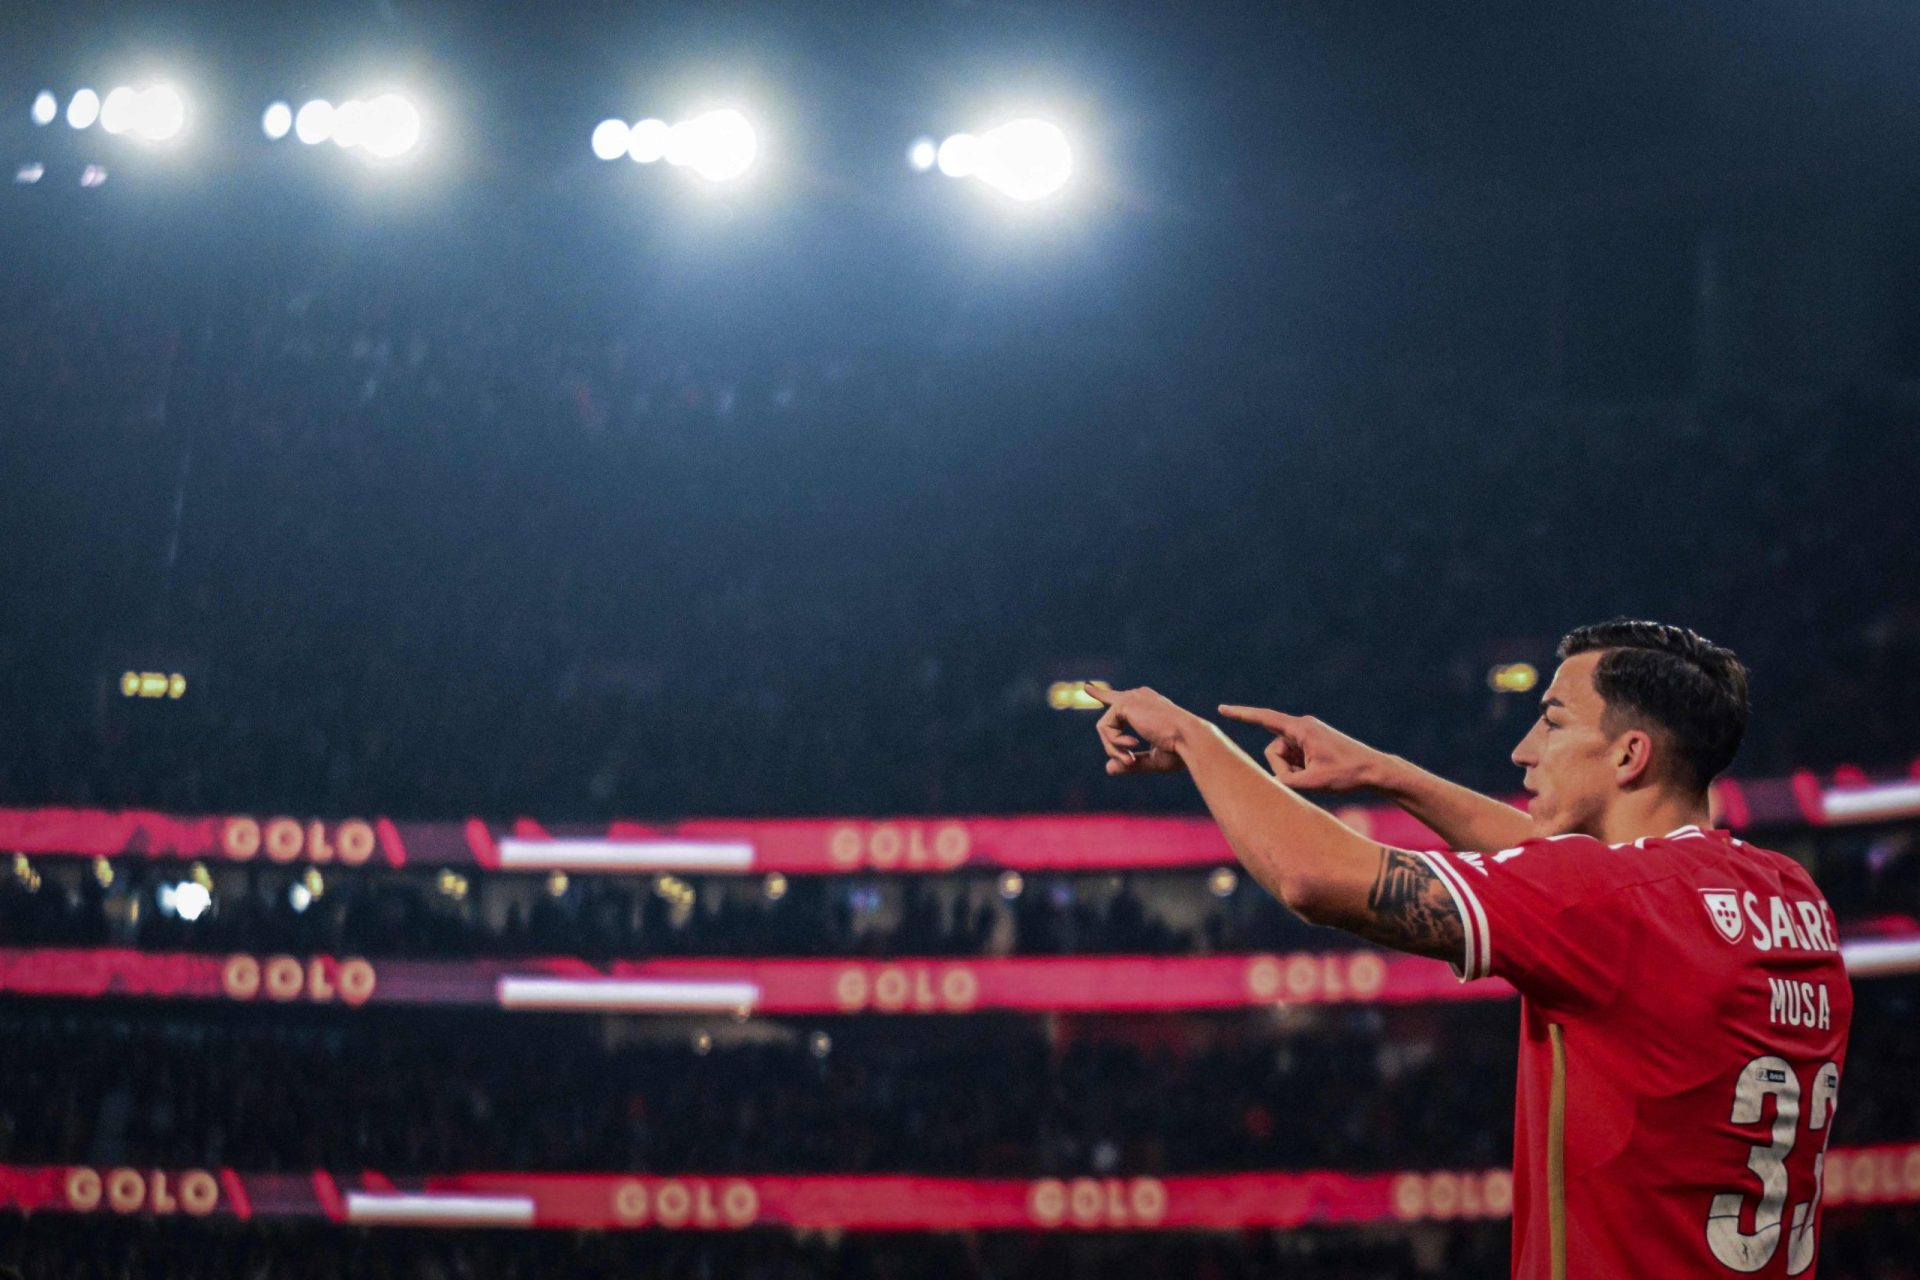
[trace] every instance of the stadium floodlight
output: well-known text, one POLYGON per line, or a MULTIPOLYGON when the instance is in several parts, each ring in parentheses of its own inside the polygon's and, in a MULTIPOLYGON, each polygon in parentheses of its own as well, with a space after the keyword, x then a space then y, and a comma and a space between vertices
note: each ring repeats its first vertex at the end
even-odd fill
POLYGON ((171 85, 154 84, 139 92, 135 100, 131 124, 135 132, 143 139, 156 142, 168 141, 180 135, 186 124, 186 103, 180 92, 171 85))
POLYGON ((90 88, 82 88, 73 95, 69 102, 66 114, 67 123, 76 130, 83 130, 92 126, 98 118, 101 107, 100 96, 90 88))
POLYGON ((666 157, 672 134, 672 128, 666 121, 655 118, 646 118, 635 123, 629 132, 625 150, 629 157, 637 163, 648 164, 656 162, 666 157))
POLYGON ((739 177, 750 168, 757 154, 757 137, 750 123, 742 113, 731 108, 719 108, 673 125, 668 136, 664 155, 669 164, 689 168, 711 182, 724 182, 739 177))
POLYGON ((398 93, 387 93, 375 97, 366 104, 359 126, 359 145, 371 156, 377 159, 396 159, 410 152, 419 144, 422 133, 422 120, 418 110, 411 100, 398 93))
POLYGON ((155 84, 140 90, 124 84, 113 88, 99 106, 97 120, 103 131, 114 136, 131 134, 148 141, 167 141, 179 135, 185 126, 186 104, 179 91, 166 84, 155 84))
POLYGON ((924 172, 931 170, 937 162, 938 146, 931 137, 920 137, 913 142, 908 151, 908 163, 915 171, 924 172))
POLYGON ((119 135, 130 131, 134 126, 139 94, 130 86, 121 85, 111 89, 103 100, 99 111, 98 122, 102 130, 111 135, 119 135))
POLYGON ((1016 201, 1029 202, 1054 194, 1064 186, 1072 173, 1072 150, 1064 133, 1052 122, 1031 118, 1017 119, 989 130, 982 138, 982 152, 976 172, 982 180, 1016 201))
POLYGON ((366 105, 358 99, 349 99, 336 106, 332 119, 331 141, 344 150, 358 146, 362 142, 367 115, 366 105))
POLYGON ((332 135, 335 111, 331 103, 324 99, 315 99, 307 102, 299 109, 294 121, 294 133, 303 144, 316 145, 325 141, 332 135))
POLYGON ((979 138, 971 134, 961 133, 950 136, 937 149, 936 158, 940 171, 947 176, 957 178, 973 176, 978 170, 981 160, 982 145, 979 138))
POLYGON ((603 161, 613 161, 628 151, 631 130, 624 120, 610 118, 600 122, 594 129, 591 136, 591 146, 594 156, 603 161))
POLYGON ((57 118, 59 110, 57 97, 49 90, 41 90, 34 99, 30 111, 31 119, 36 126, 45 126, 50 124, 57 118))
POLYGON ((289 104, 284 101, 274 101, 263 112, 261 124, 263 134, 270 140, 277 141, 286 137, 293 127, 293 111, 289 104))

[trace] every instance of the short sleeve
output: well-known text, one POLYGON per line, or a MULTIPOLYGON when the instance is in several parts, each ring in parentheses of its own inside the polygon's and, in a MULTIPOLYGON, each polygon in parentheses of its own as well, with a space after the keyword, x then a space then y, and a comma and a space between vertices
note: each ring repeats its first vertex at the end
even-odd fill
POLYGON ((1618 988, 1633 945, 1630 906, 1616 891, 1645 879, 1644 869, 1635 865, 1633 846, 1614 847, 1585 835, 1533 838, 1515 847, 1488 853, 1446 851, 1421 854, 1448 890, 1463 922, 1463 954, 1452 966, 1462 980, 1502 976, 1523 993, 1546 1004, 1573 1007, 1607 1003, 1618 988))

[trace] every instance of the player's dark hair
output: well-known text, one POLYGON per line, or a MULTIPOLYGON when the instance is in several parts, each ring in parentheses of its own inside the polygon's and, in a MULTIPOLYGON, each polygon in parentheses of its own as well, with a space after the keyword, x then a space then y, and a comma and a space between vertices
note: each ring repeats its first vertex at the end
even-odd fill
POLYGON ((1606 703, 1608 719, 1623 717, 1646 722, 1666 732, 1676 749, 1678 781, 1699 791, 1729 766, 1738 751, 1749 716, 1748 673, 1735 654, 1686 628, 1643 620, 1619 618, 1573 630, 1558 645, 1560 659, 1598 650, 1602 655, 1594 671, 1595 688, 1606 703))

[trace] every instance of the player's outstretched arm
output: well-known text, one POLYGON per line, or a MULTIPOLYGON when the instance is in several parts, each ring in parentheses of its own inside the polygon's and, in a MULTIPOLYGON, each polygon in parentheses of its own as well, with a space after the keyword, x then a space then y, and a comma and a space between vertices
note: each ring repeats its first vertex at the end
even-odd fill
POLYGON ((1190 774, 1240 862, 1266 889, 1307 920, 1344 929, 1384 946, 1452 961, 1460 957, 1463 939, 1460 917, 1449 893, 1422 855, 1376 845, 1268 774, 1217 727, 1148 689, 1118 691, 1088 690, 1109 707, 1098 725, 1110 775, 1183 769, 1190 774))
POLYGON ((1378 791, 1438 834, 1453 849, 1492 850, 1515 846, 1532 834, 1530 820, 1522 810, 1434 775, 1406 760, 1375 749, 1310 716, 1295 716, 1264 708, 1224 705, 1218 708, 1223 716, 1263 728, 1275 736, 1264 754, 1276 778, 1297 789, 1339 792, 1367 789, 1378 791))

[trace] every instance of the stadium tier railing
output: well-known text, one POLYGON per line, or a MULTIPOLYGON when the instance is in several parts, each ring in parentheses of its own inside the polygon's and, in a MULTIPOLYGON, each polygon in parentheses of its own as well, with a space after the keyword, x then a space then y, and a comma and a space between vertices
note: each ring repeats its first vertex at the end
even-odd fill
MULTIPOLYGON (((353 957, 152 952, 121 948, 0 948, 0 995, 47 998, 218 1001, 256 1004, 441 1005, 548 1011, 797 1015, 844 1014, 962 1014, 982 1011, 1097 1012, 1240 1009, 1300 1004, 1400 1003, 1513 998, 1514 990, 1499 978, 1460 984, 1442 962, 1372 950, 1152 957, 1133 956, 853 959, 660 958, 598 964, 579 958, 437 961, 353 957)), ((1920 971, 1920 937, 1847 941, 1841 948, 1853 976, 1862 979, 1920 971)))
MULTIPOLYGON (((978 1179, 882 1175, 712 1176, 490 1172, 390 1179, 376 1172, 241 1173, 228 1169, 162 1169, 81 1165, 0 1166, 0 1210, 250 1220, 312 1220, 363 1226, 714 1230, 773 1227, 797 1230, 904 1231, 985 1230, 1218 1230, 1496 1219, 1511 1214, 1512 1182, 1507 1170, 1443 1170, 1353 1174, 1327 1171, 1267 1172, 1193 1176, 978 1179)), ((1824 1155, 1823 1200, 1827 1208, 1920 1202, 1920 1143, 1833 1149, 1824 1155)))
MULTIPOLYGON (((1115 871, 1225 865, 1234 859, 1219 831, 1205 818, 1110 815, 869 819, 692 820, 666 823, 614 822, 550 827, 528 821, 401 822, 385 818, 322 819, 281 814, 176 816, 146 810, 0 809, 0 850, 39 856, 222 860, 226 862, 398 867, 416 865, 578 873, 829 874, 856 872, 939 872, 967 867, 1038 871, 1115 871)), ((1920 817, 1920 779, 1826 782, 1805 771, 1787 778, 1720 781, 1713 789, 1715 822, 1735 832, 1830 827, 1920 817)), ((1374 839, 1401 847, 1436 848, 1441 843, 1430 830, 1395 808, 1335 805, 1333 812, 1374 839)))

